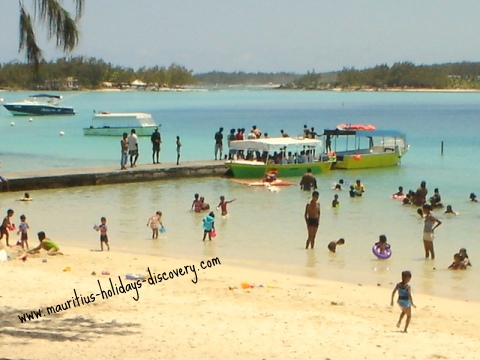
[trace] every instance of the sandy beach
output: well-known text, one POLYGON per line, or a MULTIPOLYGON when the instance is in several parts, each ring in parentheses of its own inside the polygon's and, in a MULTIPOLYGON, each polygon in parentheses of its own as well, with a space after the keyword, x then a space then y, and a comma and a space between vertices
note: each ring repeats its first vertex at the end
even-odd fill
MULTIPOLYGON (((115 252, 99 252, 73 247, 62 247, 63 256, 48 256, 44 253, 31 255, 25 261, 14 259, 0 263, 2 289, 0 297, 1 320, 0 357, 10 359, 83 359, 87 358, 116 359, 138 358, 149 359, 285 359, 443 359, 480 358, 477 352, 480 345, 480 321, 479 304, 415 294, 415 275, 411 283, 416 304, 408 334, 403 333, 395 327, 400 312, 398 306, 390 306, 391 292, 400 275, 389 284, 373 287, 300 277, 230 266, 228 259, 220 259, 214 267, 210 258, 172 259, 115 252), (147 267, 157 282, 125 280, 126 273, 148 276, 147 267), (34 311, 41 311, 41 319, 19 321, 26 312, 34 317, 34 311), (57 313, 47 314, 48 306, 54 308, 57 313), (120 278, 126 293, 120 292, 120 278), (241 283, 254 286, 243 289, 241 283), (201 261, 208 268, 200 269, 201 261)), ((14 257, 20 253, 19 248, 7 249, 14 257)))

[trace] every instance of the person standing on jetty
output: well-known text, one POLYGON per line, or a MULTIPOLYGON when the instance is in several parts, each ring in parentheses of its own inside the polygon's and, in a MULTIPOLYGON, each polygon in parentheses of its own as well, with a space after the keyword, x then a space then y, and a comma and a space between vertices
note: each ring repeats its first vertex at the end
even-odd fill
POLYGON ((178 136, 176 136, 176 148, 177 156, 176 165, 180 165, 179 163, 181 147, 182 145, 180 139, 180 137, 178 136))
POLYGON ((231 129, 230 132, 230 133, 227 138, 227 142, 229 150, 228 157, 229 160, 233 160, 236 153, 236 150, 230 148, 231 145, 231 141, 235 141, 236 140, 235 129, 231 129))
POLYGON ((422 208, 424 215, 423 243, 424 243, 425 254, 425 258, 429 259, 429 255, 431 255, 431 260, 435 259, 435 255, 433 242, 434 238, 434 230, 443 223, 431 214, 432 207, 428 204, 423 204, 422 208))
POLYGON ((121 149, 121 170, 126 170, 126 166, 128 159, 128 152, 129 150, 127 136, 128 138, 128 134, 126 132, 122 134, 124 135, 120 141, 121 149))
POLYGON ((218 159, 220 160, 222 159, 223 145, 223 127, 220 127, 218 132, 216 132, 214 136, 215 142, 214 155, 215 153, 215 160, 217 160, 217 154, 219 153, 219 157, 218 159))
POLYGON ((306 205, 304 217, 307 225, 308 238, 306 242, 306 250, 309 246, 312 250, 314 247, 316 234, 318 230, 321 210, 320 212, 319 191, 313 191, 311 201, 306 205))
POLYGON ((128 147, 130 158, 130 164, 132 168, 136 166, 136 162, 138 158, 139 154, 138 144, 138 140, 135 129, 131 129, 131 133, 129 137, 128 138, 128 147))
POLYGON ((152 148, 152 158, 153 164, 159 164, 159 158, 161 142, 161 136, 157 126, 151 136, 152 148))

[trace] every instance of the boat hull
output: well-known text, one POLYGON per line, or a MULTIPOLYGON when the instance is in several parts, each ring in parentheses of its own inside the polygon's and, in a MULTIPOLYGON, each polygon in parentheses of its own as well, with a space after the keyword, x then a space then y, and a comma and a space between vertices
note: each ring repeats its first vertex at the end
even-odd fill
POLYGON ((228 161, 225 166, 231 170, 235 178, 244 179, 260 179, 264 177, 267 170, 271 170, 275 169, 277 172, 277 176, 282 178, 287 177, 296 177, 303 176, 309 167, 311 169, 313 174, 322 174, 330 172, 332 164, 331 162, 320 162, 296 164, 291 164, 279 165, 281 164, 267 165, 261 162, 247 161, 228 161))
POLYGON ((74 109, 70 107, 66 107, 47 105, 35 105, 13 104, 4 104, 3 106, 15 116, 37 116, 60 115, 75 115, 74 109))
POLYGON ((345 169, 349 170, 354 169, 362 169, 395 166, 400 164, 402 156, 397 152, 387 152, 383 153, 377 153, 355 154, 347 154, 342 156, 341 154, 337 154, 337 161, 332 164, 332 169, 345 169))
POLYGON ((151 136, 154 131, 159 126, 152 126, 138 127, 132 126, 134 127, 108 127, 96 128, 92 127, 83 129, 84 135, 101 136, 117 136, 121 137, 125 133, 130 134, 131 130, 135 129, 137 136, 151 136))

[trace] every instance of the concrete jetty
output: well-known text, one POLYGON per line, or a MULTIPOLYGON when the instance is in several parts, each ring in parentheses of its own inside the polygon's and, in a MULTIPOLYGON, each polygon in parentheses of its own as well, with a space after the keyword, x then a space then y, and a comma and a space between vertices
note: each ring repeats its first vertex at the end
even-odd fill
POLYGON ((60 169, 41 171, 2 174, 8 181, 8 185, 3 182, 1 191, 24 191, 82 186, 90 186, 162 180, 181 178, 204 177, 212 176, 217 177, 225 176, 227 170, 223 161, 211 161, 198 161, 182 162, 179 166, 174 163, 150 164, 140 164, 133 168, 129 168, 126 170, 104 167, 80 169, 60 169))

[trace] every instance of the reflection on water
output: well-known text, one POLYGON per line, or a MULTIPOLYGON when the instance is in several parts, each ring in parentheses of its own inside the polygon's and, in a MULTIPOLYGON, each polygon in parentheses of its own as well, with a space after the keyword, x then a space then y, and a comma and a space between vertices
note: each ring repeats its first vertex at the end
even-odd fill
POLYGON ((308 251, 306 248, 306 260, 305 275, 311 277, 316 277, 317 273, 316 268, 316 253, 310 249, 308 251))

